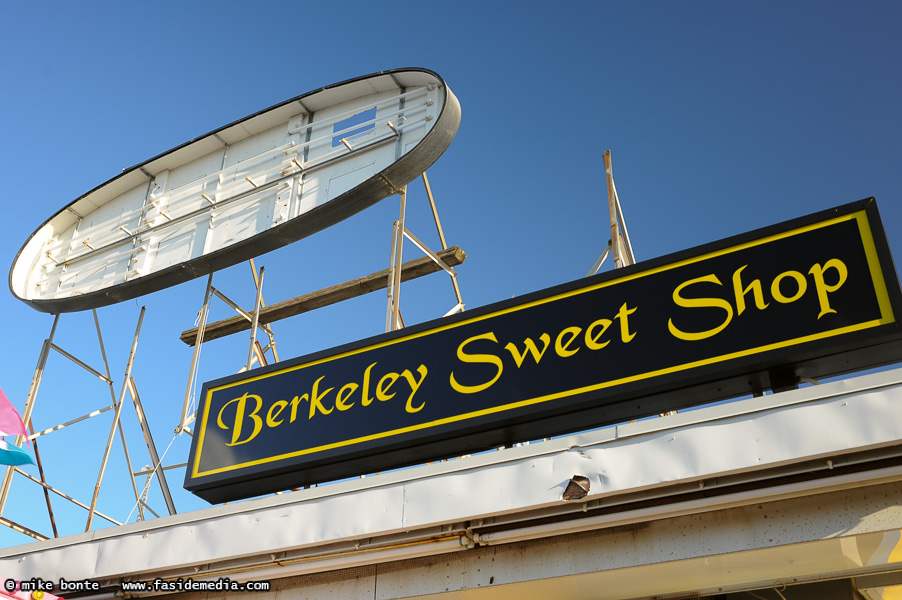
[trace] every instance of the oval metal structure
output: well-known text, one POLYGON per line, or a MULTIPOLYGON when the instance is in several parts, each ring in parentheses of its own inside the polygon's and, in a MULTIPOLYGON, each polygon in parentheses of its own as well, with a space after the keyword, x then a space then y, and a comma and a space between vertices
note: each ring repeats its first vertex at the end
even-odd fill
POLYGON ((449 146, 460 123, 460 104, 440 76, 428 69, 406 68, 372 74, 328 86, 291 99, 201 136, 129 169, 70 203, 40 226, 21 248, 10 270, 9 283, 12 294, 36 309, 53 314, 97 308, 157 291, 215 271, 291 243, 326 228, 390 196, 429 168, 449 146))

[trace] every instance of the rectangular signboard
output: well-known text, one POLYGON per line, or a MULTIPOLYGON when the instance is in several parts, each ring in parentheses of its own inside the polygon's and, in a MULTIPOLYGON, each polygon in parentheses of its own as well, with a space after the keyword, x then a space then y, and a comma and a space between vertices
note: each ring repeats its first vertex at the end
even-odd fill
POLYGON ((902 360, 902 296, 874 199, 870 199, 478 309, 204 384, 184 487, 208 501, 218 502, 429 461, 518 442, 596 427, 762 390, 791 387, 802 378, 827 377, 902 360))

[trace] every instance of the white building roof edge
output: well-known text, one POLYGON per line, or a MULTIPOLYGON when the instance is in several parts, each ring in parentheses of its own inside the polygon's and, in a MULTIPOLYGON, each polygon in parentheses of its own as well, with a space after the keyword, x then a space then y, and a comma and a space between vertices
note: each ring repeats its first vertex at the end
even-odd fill
POLYGON ((889 371, 582 433, 524 446, 314 488, 0 550, 0 573, 15 578, 111 579, 290 550, 395 534, 501 515, 510 515, 560 505, 563 489, 574 474, 588 477, 591 486, 586 502, 642 490, 653 489, 895 445, 902 443, 902 368, 889 371))

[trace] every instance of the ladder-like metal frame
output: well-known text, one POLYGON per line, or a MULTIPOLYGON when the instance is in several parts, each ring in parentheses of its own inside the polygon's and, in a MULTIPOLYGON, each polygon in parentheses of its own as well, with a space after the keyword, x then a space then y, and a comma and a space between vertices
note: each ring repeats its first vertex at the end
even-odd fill
MULTIPOLYGON (((259 323, 260 312, 265 306, 262 294, 264 268, 257 270, 252 259, 250 262, 256 289, 256 300, 252 312, 246 311, 213 286, 213 274, 209 275, 203 304, 199 313, 197 328, 194 338, 192 362, 180 420, 174 432, 193 434, 190 426, 195 419, 197 406, 196 397, 196 380, 202 346, 205 341, 205 334, 212 296, 218 297, 251 323, 251 336, 246 364, 238 372, 249 370, 254 364, 267 365, 266 352, 271 351, 273 363, 279 362, 273 330, 269 324, 259 323), (258 329, 268 336, 269 344, 263 348, 256 339, 258 329)), ((393 228, 387 291, 388 303, 386 315, 386 331, 397 330, 404 326, 400 310, 400 291, 401 287, 403 239, 407 238, 451 277, 456 303, 444 316, 465 310, 454 269, 446 264, 437 254, 405 227, 407 204, 407 185, 396 192, 400 197, 400 218, 393 223, 393 228)), ((427 175, 423 173, 422 178, 433 218, 443 250, 449 250, 427 175)))
MULTIPOLYGON (((400 199, 400 215, 398 220, 394 222, 390 257, 389 284, 387 292, 388 304, 386 314, 386 332, 397 330, 404 326, 400 310, 400 291, 403 242, 405 236, 425 254, 450 275, 457 304, 442 316, 447 316, 464 310, 465 306, 463 302, 457 279, 457 273, 453 268, 448 266, 424 243, 405 227, 407 203, 407 185, 399 191, 400 199)), ((443 251, 448 248, 432 191, 426 173, 422 173, 422 178, 441 245, 443 251)))
MULTIPOLYGON (((19 474, 43 488, 54 537, 59 536, 49 496, 51 492, 85 509, 88 513, 85 531, 90 531, 95 515, 114 525, 123 524, 97 509, 101 487, 117 432, 121 439, 139 520, 144 520, 147 513, 159 516, 147 503, 147 496, 153 477, 157 479, 169 514, 177 514, 165 473, 166 470, 181 467, 185 464, 163 466, 164 453, 160 455, 155 444, 132 372, 145 310, 142 306, 134 335, 120 392, 115 394, 97 312, 93 311, 97 337, 104 363, 103 371, 96 369, 53 343, 61 316, 55 315, 49 336, 43 344, 28 393, 22 419, 30 429, 29 439, 34 446, 39 474, 37 478, 16 467, 7 467, 0 492, 0 524, 40 540, 49 537, 2 516, 15 474, 19 474), (113 417, 90 504, 82 502, 47 483, 37 439, 112 410, 113 417), (55 351, 104 382, 110 390, 111 404, 56 426, 35 432, 32 417, 40 386, 51 350, 55 351), (153 466, 134 471, 122 423, 126 392, 131 399, 153 466), (147 477, 146 483, 139 489, 136 477, 147 477)), ((263 297, 264 268, 257 269, 252 258, 250 262, 256 292, 253 311, 246 311, 213 285, 213 273, 208 276, 203 303, 199 316, 193 356, 180 419, 173 435, 192 434, 191 428, 196 412, 195 385, 212 297, 216 296, 252 324, 247 360, 238 372, 246 371, 255 366, 279 362, 274 332, 270 324, 260 323, 260 310, 266 306, 263 297), (265 347, 258 340, 258 328, 269 340, 265 347)), ((390 265, 388 270, 386 331, 403 328, 400 306, 402 271, 408 265, 402 265, 403 242, 405 237, 450 276, 456 303, 444 316, 463 311, 464 307, 456 271, 405 226, 407 206, 407 186, 397 191, 400 198, 400 217, 393 225, 390 265)), ((422 179, 442 249, 449 250, 427 174, 423 173, 422 179)), ((26 436, 16 436, 15 445, 21 446, 26 436)))
MULTIPOLYGON (((126 438, 122 424, 122 414, 126 391, 130 395, 154 466, 148 473, 156 475, 169 513, 175 515, 175 507, 138 394, 134 379, 131 375, 145 311, 142 306, 134 334, 121 389, 117 397, 114 389, 97 311, 93 310, 96 333, 104 365, 103 373, 55 344, 54 340, 60 320, 60 314, 55 315, 49 336, 44 341, 26 399, 23 415, 23 420, 30 432, 28 438, 34 446, 40 478, 36 478, 19 468, 12 466, 7 467, 0 490, 0 523, 36 539, 48 539, 48 537, 2 516, 11 488, 14 475, 18 474, 43 487, 45 499, 54 537, 59 537, 50 499, 50 491, 88 511, 85 531, 90 531, 95 514, 116 526, 122 524, 99 511, 97 507, 102 484, 117 431, 121 441, 140 521, 145 518, 145 509, 156 515, 145 500, 150 481, 144 487, 143 493, 139 493, 126 438), (83 503, 47 483, 38 446, 38 438, 48 435, 111 410, 115 411, 90 504, 83 503), (32 417, 40 386, 51 350, 61 355, 104 382, 109 388, 112 403, 84 415, 50 428, 35 432, 32 417)), ((13 444, 20 447, 25 440, 25 436, 17 435, 13 444)))
POLYGON ((199 313, 197 331, 189 376, 179 424, 175 429, 175 434, 187 433, 193 435, 191 427, 196 415, 196 404, 195 385, 199 366, 201 349, 204 342, 204 335, 210 308, 210 301, 214 295, 233 309, 241 316, 251 322, 251 331, 248 355, 245 365, 239 369, 239 373, 250 369, 255 363, 265 367, 269 363, 265 354, 271 351, 273 363, 279 362, 274 332, 270 326, 259 322, 260 311, 265 305, 262 293, 265 268, 261 266, 258 273, 252 258, 249 262, 252 271, 256 290, 255 304, 252 313, 247 312, 222 292, 212 285, 214 273, 209 274, 202 307, 199 313), (269 342, 264 348, 257 340, 257 332, 258 328, 268 336, 269 342))
MULTIPOLYGON (((117 431, 121 439, 140 521, 145 518, 145 510, 158 516, 145 502, 153 476, 158 480, 169 513, 175 515, 176 511, 164 471, 185 465, 164 466, 153 439, 134 379, 131 375, 144 312, 142 307, 129 355, 122 387, 118 396, 114 391, 96 309, 93 313, 97 335, 104 363, 104 372, 94 369, 53 343, 61 315, 55 315, 49 338, 44 341, 23 411, 23 420, 30 429, 39 471, 39 479, 15 467, 7 467, 0 492, 0 523, 37 539, 47 539, 42 535, 2 516, 14 475, 19 474, 43 487, 54 536, 58 535, 50 500, 50 491, 89 511, 85 531, 90 530, 95 514, 117 526, 122 524, 96 509, 102 482, 117 431), (90 505, 82 503, 46 483, 38 447, 38 438, 111 410, 115 412, 90 505), (54 427, 35 433, 31 417, 48 358, 52 349, 105 382, 109 386, 112 403, 90 413, 54 427), (136 472, 133 468, 122 426, 122 413, 126 391, 131 397, 153 466, 136 472), (147 482, 139 493, 135 476, 147 476, 147 482)), ((252 258, 250 264, 257 296, 252 311, 246 311, 213 285, 213 274, 209 275, 199 316, 193 355, 180 419, 174 435, 192 434, 191 428, 196 412, 195 385, 212 296, 217 297, 250 322, 251 332, 247 359, 238 372, 247 371, 256 364, 265 365, 279 362, 274 332, 270 324, 260 323, 260 311, 265 305, 262 292, 264 268, 257 270, 252 258), (265 347, 257 339, 258 328, 269 340, 265 347)), ((444 316, 461 312, 465 308, 457 279, 457 272, 406 227, 407 199, 407 185, 395 193, 400 196, 399 218, 393 223, 387 287, 386 332, 404 328, 400 305, 403 245, 405 237, 450 276, 456 303, 444 316)), ((613 254, 614 268, 620 268, 636 262, 613 177, 610 150, 604 154, 610 229, 610 238, 604 250, 586 275, 596 274, 609 256, 613 254)), ((442 249, 448 248, 435 200, 427 175, 423 172, 422 180, 442 249)), ((26 437, 16 436, 15 444, 20 447, 26 437)))

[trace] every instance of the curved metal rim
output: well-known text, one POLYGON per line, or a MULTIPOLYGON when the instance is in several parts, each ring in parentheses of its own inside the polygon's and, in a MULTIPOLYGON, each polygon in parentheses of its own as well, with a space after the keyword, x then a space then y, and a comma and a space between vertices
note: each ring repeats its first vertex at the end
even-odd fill
POLYGON ((460 106, 441 75, 427 68, 406 67, 368 74, 325 86, 294 97, 227 124, 150 158, 130 168, 81 195, 50 216, 28 237, 16 255, 9 272, 8 285, 13 296, 39 311, 48 313, 75 312, 109 305, 165 289, 273 250, 313 234, 337 223, 395 193, 390 177, 397 171, 404 172, 406 167, 423 172, 440 157, 455 135, 460 122, 460 106), (435 124, 415 148, 365 182, 329 201, 287 222, 232 245, 133 280, 84 294, 64 298, 42 299, 29 299, 19 296, 13 287, 13 273, 27 245, 46 225, 84 198, 155 161, 261 115, 327 90, 380 76, 405 72, 424 73, 435 77, 443 87, 445 101, 435 124), (437 146, 440 151, 432 158, 418 156, 425 147, 427 151, 437 146), (440 131, 446 126, 447 132, 440 131))

